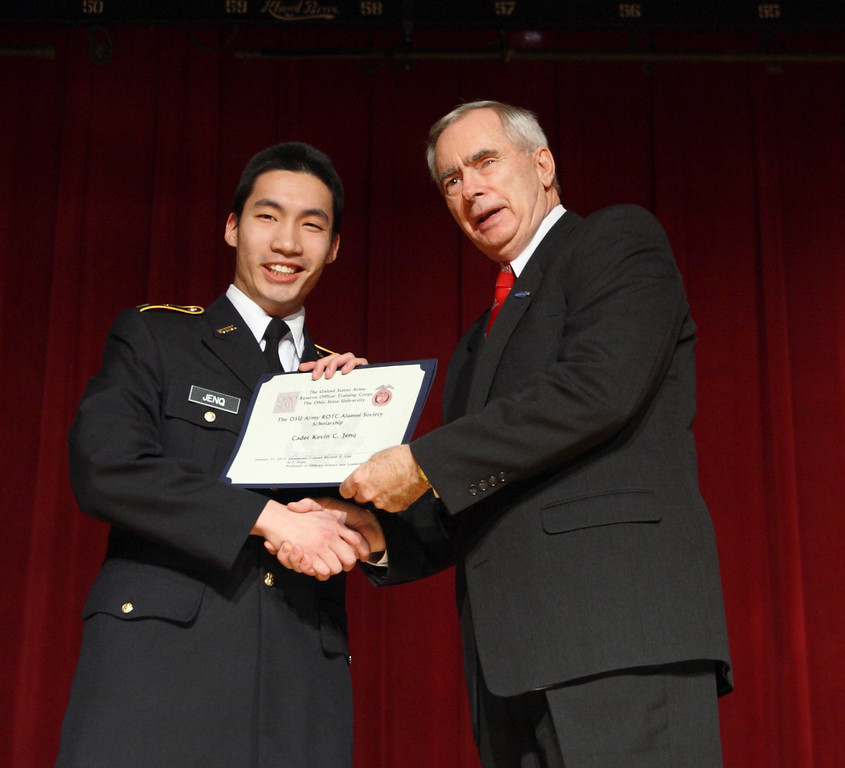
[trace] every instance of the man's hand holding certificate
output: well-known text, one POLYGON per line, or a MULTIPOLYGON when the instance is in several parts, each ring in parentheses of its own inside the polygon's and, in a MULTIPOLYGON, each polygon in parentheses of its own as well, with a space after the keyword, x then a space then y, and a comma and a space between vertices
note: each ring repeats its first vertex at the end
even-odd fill
POLYGON ((342 376, 313 380, 309 373, 279 374, 265 378, 256 389, 237 446, 222 477, 234 484, 252 487, 274 487, 337 486, 356 468, 376 452, 409 440, 419 418, 436 370, 436 359, 403 363, 360 367, 342 376))

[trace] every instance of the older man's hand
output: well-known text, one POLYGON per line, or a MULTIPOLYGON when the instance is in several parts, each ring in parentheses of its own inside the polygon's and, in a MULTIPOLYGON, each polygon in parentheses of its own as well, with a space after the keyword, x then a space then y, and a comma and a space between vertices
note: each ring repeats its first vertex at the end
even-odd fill
POLYGON ((375 454, 366 462, 357 468, 340 486, 340 492, 343 497, 361 503, 371 502, 381 509, 390 512, 402 511, 419 498, 430 486, 421 475, 416 461, 408 445, 399 445, 381 451, 375 454))

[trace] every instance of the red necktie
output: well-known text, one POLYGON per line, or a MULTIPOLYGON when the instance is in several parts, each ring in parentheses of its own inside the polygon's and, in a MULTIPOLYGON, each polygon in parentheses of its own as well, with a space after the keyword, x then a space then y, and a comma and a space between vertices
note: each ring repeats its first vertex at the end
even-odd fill
POLYGON ((515 281, 515 276, 509 264, 503 264, 497 278, 494 294, 494 299, 490 314, 486 333, 488 334, 499 311, 506 299, 515 281))

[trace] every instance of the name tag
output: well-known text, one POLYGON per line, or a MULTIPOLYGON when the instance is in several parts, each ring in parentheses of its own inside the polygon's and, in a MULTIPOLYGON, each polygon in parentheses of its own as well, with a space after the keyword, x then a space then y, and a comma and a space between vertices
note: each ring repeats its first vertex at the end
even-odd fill
POLYGON ((189 401, 202 405, 207 406, 235 414, 238 413, 241 400, 240 398, 220 393, 194 385, 192 385, 189 394, 189 401))

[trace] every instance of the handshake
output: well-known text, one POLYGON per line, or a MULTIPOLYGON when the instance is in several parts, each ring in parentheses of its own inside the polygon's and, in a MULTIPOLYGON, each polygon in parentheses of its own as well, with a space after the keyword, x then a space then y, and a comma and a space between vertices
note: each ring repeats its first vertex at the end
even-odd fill
POLYGON ((264 537, 264 547, 289 569, 324 580, 343 571, 350 571, 359 561, 367 562, 373 553, 383 552, 386 546, 381 526, 372 511, 349 502, 332 498, 304 499, 284 505, 272 500, 265 506, 251 533, 264 537))
MULTIPOLYGON (((367 562, 374 553, 383 553, 387 546, 381 525, 373 512, 349 501, 329 498, 315 499, 306 498, 286 505, 273 501, 268 501, 251 532, 265 539, 265 547, 287 568, 324 580, 343 571, 351 570, 358 561, 367 562)), ((398 512, 406 508, 429 488, 408 446, 400 445, 378 452, 353 472, 340 487, 341 496, 361 503, 370 502, 389 512, 398 512)))

